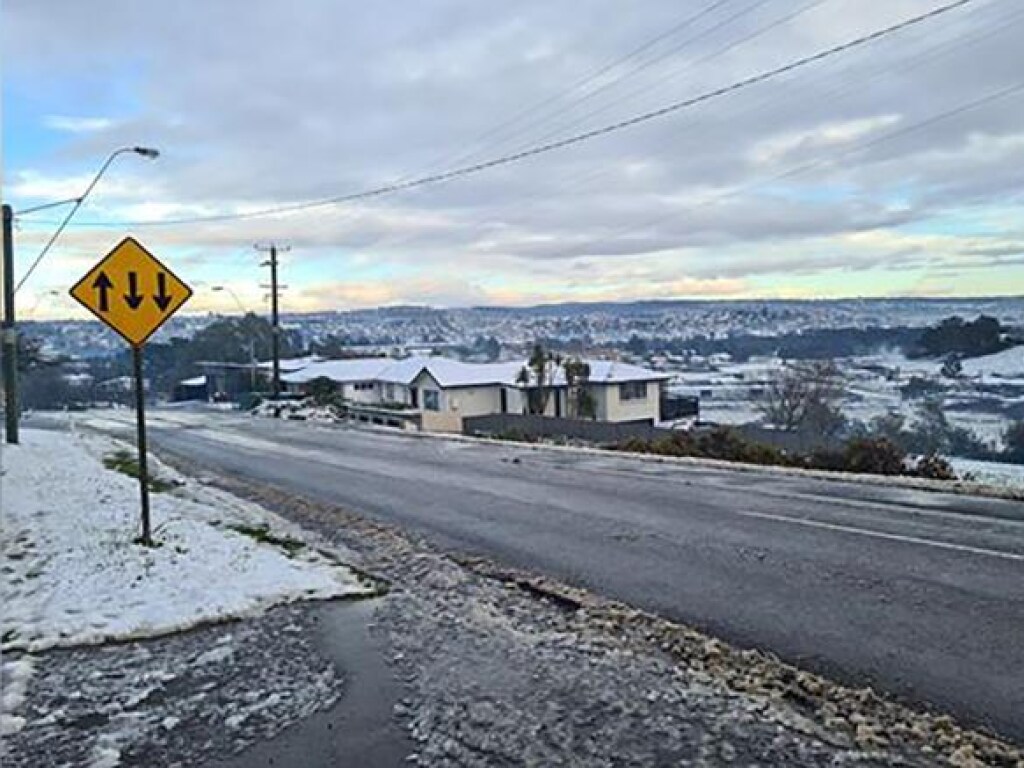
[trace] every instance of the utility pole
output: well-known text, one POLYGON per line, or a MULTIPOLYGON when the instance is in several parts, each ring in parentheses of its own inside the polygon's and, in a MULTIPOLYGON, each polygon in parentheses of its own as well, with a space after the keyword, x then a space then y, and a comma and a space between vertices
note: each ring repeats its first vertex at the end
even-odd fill
POLYGON ((3 204, 2 209, 3 283, 3 319, 0 331, 2 338, 2 369, 5 397, 5 427, 6 443, 17 444, 19 440, 19 410, 16 361, 17 355, 17 337, 15 311, 15 294, 13 240, 13 210, 9 204, 3 204))
POLYGON ((278 253, 290 250, 287 246, 281 247, 274 243, 265 246, 255 245, 256 251, 269 252, 269 259, 261 264, 261 266, 269 266, 271 278, 270 291, 271 303, 272 343, 272 396, 274 400, 278 399, 281 391, 280 374, 280 341, 279 308, 278 253))

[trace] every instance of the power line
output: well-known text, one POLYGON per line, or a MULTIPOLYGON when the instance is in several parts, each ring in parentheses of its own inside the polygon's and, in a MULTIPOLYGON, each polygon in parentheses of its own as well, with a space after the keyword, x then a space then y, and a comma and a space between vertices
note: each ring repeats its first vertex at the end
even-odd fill
POLYGON ((406 181, 389 184, 370 189, 307 202, 278 206, 254 211, 153 221, 139 221, 81 222, 76 226, 115 227, 171 226, 244 220, 304 211, 378 197, 413 188, 447 181, 493 168, 510 164, 588 141, 675 113, 769 80, 854 49, 859 48, 967 5, 977 0, 956 0, 940 7, 793 61, 689 98, 619 121, 565 138, 478 163, 406 181))
MULTIPOLYGON (((899 63, 900 73, 904 74, 934 59, 942 57, 968 45, 973 45, 992 35, 1005 32, 1024 15, 1024 9, 1016 7, 1015 12, 993 20, 992 26, 955 39, 942 42, 899 63)), ((611 173, 615 168, 606 165, 589 169, 585 172, 566 177, 560 177, 556 186, 556 191, 563 194, 611 173)), ((830 103, 834 98, 845 96, 848 92, 864 88, 861 82, 846 75, 839 86, 818 94, 816 99, 830 103)), ((729 120, 743 122, 742 117, 758 110, 768 102, 777 108, 783 103, 777 95, 767 93, 756 104, 747 106, 730 116, 729 120)), ((513 213, 524 208, 528 210, 547 204, 544 198, 533 196, 527 205, 514 209, 513 213)), ((888 61, 876 62, 874 69, 883 72, 892 67, 892 63, 888 61)), ((503 212, 501 220, 510 221, 516 217, 503 212)), ((663 149, 668 145, 669 141, 661 141, 656 146, 663 149)), ((827 75, 831 79, 849 70, 827 75)), ((398 242, 410 239, 413 235, 408 235, 398 242)), ((388 245, 395 244, 389 238, 388 245)), ((792 107, 785 106, 786 111, 792 107)))
MULTIPOLYGON (((585 123, 591 118, 603 114, 617 105, 658 88, 663 82, 676 78, 681 74, 707 62, 717 59, 742 45, 760 37, 827 2, 829 0, 812 0, 803 6, 772 22, 755 30, 700 58, 670 72, 667 76, 631 93, 627 93, 539 137, 536 141, 546 142, 563 133, 585 123)), ((740 16, 753 10, 762 3, 758 3, 729 18, 709 31, 714 31, 730 23, 740 16)))
MULTIPOLYGON (((479 158, 498 151, 513 140, 550 121, 567 110, 571 110, 607 88, 615 85, 699 39, 720 26, 688 38, 665 53, 643 62, 642 55, 662 42, 685 30, 719 8, 736 0, 715 0, 701 10, 684 18, 667 30, 654 36, 622 56, 607 63, 579 79, 564 89, 524 109, 486 130, 472 141, 474 149, 445 153, 419 171, 402 174, 395 183, 401 183, 436 172, 446 167, 474 162, 479 158), (640 57, 638 65, 607 82, 601 83, 587 92, 587 86, 598 81, 605 75, 640 57), (545 109, 567 99, 571 101, 552 112, 545 109), (538 112, 541 116, 536 121, 525 120, 538 112), (493 137, 501 137, 489 145, 485 142, 493 137), (576 92, 582 92, 578 97, 572 98, 576 92), (517 125, 521 127, 508 132, 517 125)), ((768 1, 758 0, 755 4, 728 19, 729 21, 768 1)), ((345 214, 346 218, 357 215, 358 212, 350 211, 345 214)))
MULTIPOLYGON (((633 78, 653 66, 678 53, 688 46, 706 38, 768 2, 768 0, 757 0, 753 4, 739 10, 708 28, 686 38, 676 45, 648 60, 639 62, 631 69, 585 93, 573 100, 556 108, 546 116, 511 133, 498 142, 498 147, 509 144, 513 140, 525 136, 577 108, 596 97, 618 86, 629 78, 633 78)), ((529 139, 513 147, 514 151, 518 151, 525 146, 546 141, 552 136, 563 132, 567 127, 571 128, 581 122, 577 120, 552 132, 548 132, 536 139, 529 139)), ((689 22, 696 21, 725 3, 719 2, 690 18, 689 22)), ((463 155, 455 162, 472 161, 483 153, 478 150, 463 155)), ((683 28, 690 26, 688 22, 683 28)))
MULTIPOLYGON (((1024 91, 1024 80, 1015 84, 954 107, 918 121, 898 128, 875 138, 788 169, 770 177, 724 191, 687 209, 692 211, 694 207, 704 207, 762 187, 768 186, 829 164, 837 159, 878 146, 887 142, 913 134, 949 119, 1017 94, 1024 91)), ((602 238, 605 242, 655 226, 675 217, 678 213, 671 213, 648 221, 640 225, 633 225, 619 230, 602 238)), ((571 256, 576 249, 563 251, 559 256, 571 256)), ((579 253, 575 255, 583 256, 588 254, 579 253)))
MULTIPOLYGON (((566 89, 540 101, 486 131, 473 142, 478 145, 488 139, 501 134, 507 129, 519 124, 526 118, 543 111, 549 106, 571 96, 605 75, 635 59, 661 42, 685 30, 704 17, 733 0, 716 0, 702 10, 685 18, 666 31, 655 36, 618 59, 608 63, 577 81, 566 89)), ((545 122, 591 98, 598 93, 660 60, 667 54, 662 55, 639 64, 630 71, 583 94, 579 98, 544 118, 539 122, 545 122)), ((482 153, 479 149, 461 153, 447 160, 444 164, 462 163, 482 153)), ((529 124, 498 141, 499 146, 531 129, 529 124)), ((681 45, 687 45, 701 36, 686 38, 681 45)), ((669 54, 677 51, 681 46, 669 50, 669 54)))

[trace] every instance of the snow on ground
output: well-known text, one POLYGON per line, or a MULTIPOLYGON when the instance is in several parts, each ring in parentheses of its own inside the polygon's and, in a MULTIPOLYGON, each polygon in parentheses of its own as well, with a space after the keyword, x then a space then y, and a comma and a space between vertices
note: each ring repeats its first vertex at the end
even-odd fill
POLYGON ((1020 345, 989 355, 962 360, 962 371, 964 375, 971 376, 986 375, 1007 378, 1024 377, 1024 345, 1020 345))
POLYGON ((953 468, 959 476, 971 478, 973 482, 988 486, 1024 490, 1024 465, 957 458, 953 457, 949 459, 953 468))
MULTIPOLYGON (((179 479, 155 462, 155 473, 183 484, 167 492, 151 493, 153 532, 159 546, 151 549, 133 543, 139 532, 138 480, 104 467, 102 457, 126 446, 108 438, 26 429, 20 445, 4 447, 0 495, 3 511, 2 529, 3 617, 0 634, 3 650, 35 653, 46 649, 162 635, 209 622, 257 614, 276 604, 304 599, 322 599, 371 593, 375 587, 317 551, 300 530, 256 506, 179 479), (276 545, 235 530, 234 525, 268 529, 279 539, 276 545)), ((16 695, 9 700, 4 686, 4 727, 15 728, 16 695)), ((23 673, 4 662, 5 682, 23 673)))
POLYGON ((326 598, 364 592, 370 589, 352 571, 334 564, 299 541, 299 550, 290 557, 286 549, 263 543, 230 527, 271 525, 277 520, 265 511, 189 485, 164 493, 151 493, 154 536, 161 546, 149 550, 133 543, 139 528, 138 480, 104 467, 101 458, 125 446, 105 438, 26 429, 22 445, 6 448, 3 458, 5 613, 3 620, 3 648, 36 651, 55 646, 66 646, 161 634, 207 621, 251 613, 276 603, 309 597, 326 598))
POLYGON ((306 400, 299 401, 289 400, 276 402, 266 399, 251 411, 252 415, 266 417, 275 417, 275 412, 280 412, 281 418, 311 421, 335 422, 340 420, 336 410, 330 406, 317 406, 306 400))

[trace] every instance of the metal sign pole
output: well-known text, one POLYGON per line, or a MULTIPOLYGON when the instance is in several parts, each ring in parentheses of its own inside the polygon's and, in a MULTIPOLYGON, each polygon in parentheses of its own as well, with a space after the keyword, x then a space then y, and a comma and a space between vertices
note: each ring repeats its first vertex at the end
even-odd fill
POLYGON ((143 345, 132 345, 135 385, 137 425, 137 444, 142 517, 142 528, 141 543, 148 548, 152 546, 150 523, 150 517, 145 420, 145 397, 143 371, 143 345))
POLYGON ((136 402, 138 462, 142 515, 142 534, 138 541, 146 547, 154 546, 151 533, 145 424, 145 390, 143 370, 144 343, 192 296, 192 290, 135 239, 128 236, 80 279, 70 290, 71 296, 126 340, 132 348, 136 402))

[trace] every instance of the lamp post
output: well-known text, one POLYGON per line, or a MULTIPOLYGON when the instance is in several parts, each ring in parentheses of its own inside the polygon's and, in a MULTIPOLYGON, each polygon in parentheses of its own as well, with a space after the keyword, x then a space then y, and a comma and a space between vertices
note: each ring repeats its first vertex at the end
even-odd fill
MULTIPOLYGON (((255 351, 255 338, 251 338, 249 342, 251 381, 251 391, 256 392, 257 370, 257 365, 255 351)), ((230 287, 223 285, 211 286, 211 291, 216 292, 225 292, 229 294, 236 303, 243 318, 248 314, 248 311, 234 291, 230 287)))
POLYGON ((80 196, 20 210, 18 216, 64 205, 73 206, 32 262, 18 283, 14 282, 13 222, 15 213, 9 204, 2 204, 3 288, 3 320, 0 326, 0 338, 3 364, 2 369, 5 396, 6 442, 16 444, 19 438, 19 417, 17 369, 16 365, 17 341, 15 295, 25 284, 116 158, 123 154, 133 153, 148 159, 156 159, 160 151, 149 147, 134 146, 116 149, 108 157, 80 196))

